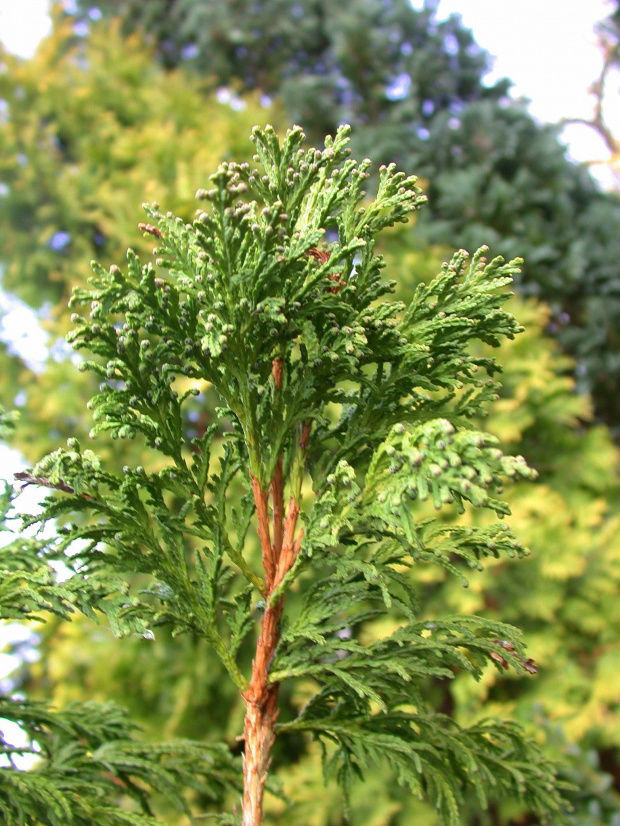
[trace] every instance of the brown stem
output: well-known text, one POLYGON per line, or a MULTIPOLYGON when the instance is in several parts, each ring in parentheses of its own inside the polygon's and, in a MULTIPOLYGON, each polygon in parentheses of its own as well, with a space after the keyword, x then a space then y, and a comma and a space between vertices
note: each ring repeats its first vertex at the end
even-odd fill
MULTIPOLYGON (((269 668, 275 654, 280 637, 279 625, 283 609, 284 599, 282 596, 272 607, 267 598, 254 660, 252 666, 252 674, 249 686, 243 695, 246 705, 244 728, 245 749, 243 762, 244 774, 244 789, 242 826, 263 826, 263 800, 264 786, 271 760, 270 755, 275 739, 275 724, 278 714, 277 703, 280 683, 269 684, 269 668)), ((270 553, 262 555, 278 566, 273 577, 268 577, 268 596, 282 579, 294 561, 301 543, 301 535, 295 540, 295 533, 300 506, 298 501, 291 499, 283 532, 282 552, 278 561, 270 553)), ((269 526, 261 523, 267 510, 267 495, 253 479, 252 484, 256 500, 261 544, 264 548, 269 536, 269 526)))
POLYGON ((281 389, 283 373, 284 364, 284 360, 281 356, 272 360, 272 376, 273 376, 276 388, 278 391, 281 389))
POLYGON ((269 491, 263 491, 257 478, 251 473, 251 485, 254 497, 257 513, 258 531, 262 555, 262 562, 265 573, 267 586, 269 591, 275 574, 275 562, 272 555, 272 549, 270 536, 268 504, 269 491))
POLYGON ((307 444, 310 434, 312 425, 312 421, 308 421, 303 423, 302 427, 302 431, 300 441, 300 448, 305 455, 306 448, 307 444))
POLYGON ((292 497, 289 502, 287 517, 284 527, 284 535, 281 553, 277 562, 277 566, 274 578, 273 588, 278 587, 285 575, 290 569, 295 560, 297 554, 301 543, 301 534, 296 541, 294 536, 301 504, 292 497))
MULTIPOLYGON (((250 685, 243 695, 246 705, 244 728, 245 747, 243 764, 244 774, 243 826, 259 826, 263 823, 262 808, 264 786, 271 760, 270 754, 275 738, 275 724, 278 714, 277 702, 280 683, 269 684, 269 668, 275 654, 280 637, 279 625, 282 614, 284 600, 282 596, 272 607, 266 600, 267 605, 261 624, 261 629, 253 662, 250 685)), ((294 561, 294 551, 289 552, 287 543, 294 535, 300 505, 296 502, 289 509, 284 535, 285 541, 280 564, 285 557, 294 561)), ((273 591, 282 570, 279 564, 277 574, 268 590, 273 591)), ((291 548, 299 550, 300 539, 291 542, 291 548)))
POLYGON ((272 557, 276 566, 280 557, 283 542, 284 530, 284 510, 283 503, 284 493, 283 460, 280 455, 271 485, 271 490, 273 510, 273 540, 272 557))
MULTIPOLYGON (((55 489, 72 494, 76 492, 73 487, 61 480, 55 483, 44 477, 34 475, 28 472, 18 472, 13 475, 16 480, 25 482, 24 487, 31 484, 34 484, 55 489)), ((91 499, 92 497, 88 494, 82 492, 82 496, 86 499, 91 499)))
POLYGON ((275 738, 275 723, 278 715, 277 702, 280 684, 268 685, 268 669, 278 643, 280 634, 279 625, 283 607, 282 599, 273 607, 267 607, 261 623, 261 631, 252 668, 252 676, 249 687, 243 695, 246 703, 244 730, 245 748, 243 760, 244 777, 243 826, 261 826, 263 822, 263 800, 264 786, 271 760, 270 754, 275 738))
MULTIPOLYGON (((268 490, 263 490, 257 478, 250 476, 257 512, 258 528, 267 588, 265 613, 262 618, 250 683, 243 695, 246 706, 244 729, 245 746, 243 760, 244 786, 242 826, 262 826, 264 787, 271 760, 271 752, 275 739, 275 725, 278 714, 279 683, 269 684, 269 668, 275 655, 280 636, 280 624, 284 602, 283 595, 270 604, 270 598, 294 563, 300 549, 303 531, 295 537, 300 508, 300 495, 290 497, 287 515, 284 520, 284 485, 282 456, 280 456, 268 490), (268 503, 270 488, 273 507, 273 545, 271 542, 268 503)), ((273 359, 272 372, 276 388, 280 391, 282 382, 283 359, 273 359)), ((303 426, 300 442, 301 462, 305 462, 305 451, 310 432, 310 424, 303 426)))
MULTIPOLYGON (((273 539, 272 558, 275 566, 277 566, 282 548, 283 534, 284 502, 283 458, 280 454, 276 467, 271 485, 271 490, 273 509, 273 539)), ((278 392, 281 390, 283 377, 284 361, 282 357, 272 359, 272 374, 274 381, 275 387, 278 392)))
POLYGON ((158 238, 163 238, 163 234, 159 228, 153 225, 145 223, 139 223, 138 225, 139 229, 148 234, 154 235, 158 238))

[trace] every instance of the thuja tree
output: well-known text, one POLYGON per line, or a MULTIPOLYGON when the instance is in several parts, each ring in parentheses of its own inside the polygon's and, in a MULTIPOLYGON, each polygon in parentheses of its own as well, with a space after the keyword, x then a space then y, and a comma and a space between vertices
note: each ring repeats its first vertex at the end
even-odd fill
POLYGON ((96 434, 145 439, 154 454, 153 471, 126 466, 120 476, 107 471, 96 454, 72 440, 20 478, 54 489, 39 520, 67 519, 58 542, 83 590, 112 568, 121 578, 123 599, 98 600, 117 626, 145 633, 161 624, 202 637, 212 646, 245 703, 242 815, 222 815, 248 826, 263 823, 263 797, 276 737, 307 734, 321 742, 325 776, 340 781, 347 796, 354 779, 383 758, 414 794, 429 798, 448 824, 457 824, 466 789, 474 789, 482 808, 489 796, 518 795, 542 818, 564 821, 564 806, 553 766, 515 724, 489 719, 464 728, 426 703, 426 682, 468 672, 476 679, 488 665, 535 673, 517 628, 471 616, 422 617, 407 570, 416 565, 440 565, 455 573, 458 558, 478 570, 485 557, 526 553, 505 524, 492 520, 480 527, 434 520, 432 508, 484 508, 500 519, 510 511, 501 497, 503 480, 534 477, 524 460, 503 455, 493 438, 470 423, 496 395, 498 366, 493 358, 469 353, 473 339, 496 345, 520 331, 516 320, 501 307, 516 265, 459 252, 432 283, 419 286, 408 305, 387 298, 395 286, 381 279, 382 260, 374 251, 375 235, 419 208, 424 200, 411 177, 384 166, 375 200, 364 200, 370 162, 350 160, 346 126, 320 150, 303 148, 303 130, 293 127, 282 144, 270 127, 254 130, 255 164, 223 163, 199 196, 207 205, 190 225, 150 204, 142 231, 155 240, 154 261, 143 265, 130 250, 126 269, 94 267, 90 288, 77 288, 71 303, 91 312, 73 316, 72 344, 97 356, 81 365, 101 375, 100 393, 91 400, 96 434), (183 424, 207 387, 214 386, 222 404, 202 433, 187 441, 183 424), (279 695, 285 688, 293 693, 296 715, 279 716, 279 695), (137 573, 141 592, 132 592, 137 573))

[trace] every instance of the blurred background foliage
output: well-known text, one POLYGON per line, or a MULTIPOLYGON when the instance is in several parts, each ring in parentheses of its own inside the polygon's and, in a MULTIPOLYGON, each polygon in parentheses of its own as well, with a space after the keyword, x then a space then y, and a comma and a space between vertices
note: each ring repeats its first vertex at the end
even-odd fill
MULTIPOLYGON (((71 326, 66 305, 72 288, 88 278, 90 259, 120 264, 128 245, 147 255, 153 245, 138 230, 141 202, 153 200, 190 220, 195 208, 194 193, 222 158, 245 159, 251 152, 248 136, 252 124, 301 122, 315 142, 345 120, 354 126, 354 152, 380 162, 392 160, 423 178, 429 202, 414 226, 391 229, 382 240, 389 273, 403 295, 436 272, 449 249, 489 243, 492 253, 527 259, 511 309, 526 329, 498 355, 505 368, 501 398, 484 424, 510 452, 523 454, 541 473, 538 484, 518 483, 510 493, 513 529, 534 552, 527 561, 494 563, 465 590, 457 580, 422 568, 416 574, 426 616, 457 610, 485 615, 521 626, 540 671, 535 679, 523 680, 493 671, 475 686, 461 679, 426 686, 437 707, 462 721, 490 715, 515 716, 567 765, 568 776, 577 784, 575 826, 620 826, 620 503, 617 449, 613 440, 620 423, 620 202, 615 194, 601 192, 586 170, 567 161, 555 128, 537 123, 522 105, 508 99, 508 80, 487 87, 483 80, 490 59, 456 17, 437 22, 433 2, 417 12, 404 0, 353 0, 349 3, 224 0, 113 0, 96 3, 104 18, 80 1, 71 14, 56 6, 53 32, 29 61, 1 55, 0 96, 6 103, 0 126, 0 261, 3 289, 31 305, 49 336, 50 356, 36 366, 7 343, 0 352, 0 404, 21 409, 21 421, 12 442, 31 463, 72 435, 86 440, 91 423, 85 402, 96 390, 89 375, 78 372, 62 337, 71 326)), ((84 620, 50 622, 31 628, 40 659, 28 658, 11 678, 11 688, 62 705, 77 699, 115 700, 128 709, 148 740, 180 736, 226 738, 235 751, 244 711, 207 648, 191 637, 114 640, 111 633, 84 620)), ((341 826, 341 800, 335 787, 323 788, 316 746, 299 737, 275 753, 285 787, 295 792, 296 806, 272 799, 269 822, 305 826, 341 826)), ((435 823, 434 816, 399 788, 387 770, 380 769, 355 791, 351 821, 358 826, 421 826, 435 823)), ((481 815, 472 804, 471 826, 526 826, 535 822, 514 800, 481 815)), ((110 443, 100 437, 94 447, 109 462, 122 467, 130 451, 146 465, 150 459, 139 443, 110 443)), ((205 427, 213 400, 207 392, 188 427, 205 427)), ((285 705, 304 702, 302 692, 282 698, 285 705)))

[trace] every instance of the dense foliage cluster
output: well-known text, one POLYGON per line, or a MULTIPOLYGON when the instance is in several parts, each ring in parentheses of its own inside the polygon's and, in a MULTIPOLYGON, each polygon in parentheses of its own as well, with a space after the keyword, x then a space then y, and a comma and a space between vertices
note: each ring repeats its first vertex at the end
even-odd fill
MULTIPOLYGON (((192 790, 205 798, 220 800, 224 791, 239 788, 239 765, 225 746, 178 739, 174 743, 150 744, 135 740, 135 725, 127 718, 127 713, 112 703, 72 702, 59 712, 47 703, 1 694, 0 713, 4 724, 19 725, 24 743, 14 744, 8 731, 0 733, 0 752, 4 758, 0 773, 0 812, 4 823, 11 826, 92 826, 93 822, 105 826, 152 826, 161 822, 152 816, 152 798, 164 794, 167 807, 190 814, 189 806, 180 789, 192 790), (32 768, 26 772, 24 760, 30 761, 32 768), (119 805, 131 799, 136 806, 119 805)), ((38 621, 51 614, 69 620, 76 610, 96 621, 101 607, 112 620, 122 605, 123 582, 114 572, 93 577, 73 576, 65 582, 58 582, 57 566, 64 557, 53 542, 20 533, 20 518, 12 509, 14 491, 5 484, 0 500, 0 529, 5 534, 0 550, 0 620, 38 621)), ((15 416, 0 409, 0 433, 5 439, 15 424, 15 416)))
MULTIPOLYGON (((345 121, 353 126, 353 151, 385 163, 394 162, 428 181, 429 208, 416 225, 426 239, 444 246, 459 245, 471 249, 485 242, 508 259, 520 254, 526 262, 515 283, 524 294, 542 297, 555 311, 550 328, 578 363, 580 386, 594 393, 598 414, 614 428, 620 421, 619 299, 620 205, 616 195, 602 193, 587 171, 569 162, 558 139, 560 129, 538 123, 521 103, 508 100, 509 81, 485 83, 490 59, 456 15, 439 21, 433 0, 417 11, 407 0, 357 0, 340 5, 329 0, 213 2, 209 0, 158 0, 147 5, 136 0, 100 0, 95 8, 122 19, 125 31, 146 31, 155 43, 166 66, 186 65, 200 71, 212 88, 223 85, 261 90, 283 101, 289 122, 302 122, 316 140, 345 121)), ((79 0, 77 8, 92 14, 92 0, 79 0)))

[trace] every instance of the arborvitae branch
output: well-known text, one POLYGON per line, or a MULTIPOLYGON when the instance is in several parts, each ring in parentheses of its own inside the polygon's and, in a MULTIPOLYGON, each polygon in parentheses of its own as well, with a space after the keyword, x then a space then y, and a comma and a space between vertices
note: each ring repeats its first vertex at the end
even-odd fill
MULTIPOLYGON (((44 704, 16 697, 0 696, 0 718, 20 726, 27 745, 14 745, 0 733, 0 751, 6 763, 0 769, 0 813, 6 826, 92 826, 93 822, 105 826, 156 826, 161 822, 153 816, 150 800, 159 793, 179 811, 191 815, 184 792, 190 789, 210 800, 219 801, 226 792, 238 790, 240 765, 226 745, 184 740, 163 744, 143 743, 134 739, 135 729, 124 712, 112 703, 72 703, 59 711, 44 704), (19 770, 17 762, 27 756, 34 762, 29 771, 19 770), (131 797, 139 806, 140 812, 126 810, 121 803, 131 797)), ((12 491, 7 487, 2 494, 2 528, 11 538, 0 549, 0 620, 44 619, 49 612, 67 620, 77 609, 95 621, 103 611, 116 633, 147 633, 147 623, 137 615, 132 622, 123 615, 132 605, 125 580, 108 569, 71 577, 59 584, 53 563, 65 558, 54 540, 37 540, 10 533, 10 523, 20 519, 11 509, 12 491)))
POLYGON ((518 263, 458 252, 431 284, 419 286, 409 306, 387 299, 394 285, 381 280, 382 258, 375 254, 375 236, 383 227, 405 220, 425 202, 414 181, 390 166, 381 169, 377 197, 367 202, 363 188, 370 163, 350 161, 345 126, 320 150, 303 148, 303 132, 295 126, 281 144, 272 129, 254 130, 255 165, 223 163, 199 196, 208 203, 191 225, 149 204, 143 231, 156 240, 155 264, 142 265, 130 250, 126 272, 94 266, 91 288, 75 290, 74 306, 90 305, 89 316, 74 315, 73 345, 99 357, 82 365, 103 377, 100 393, 91 400, 97 434, 144 439, 155 456, 149 468, 125 468, 122 478, 105 472, 96 456, 75 443, 43 460, 28 475, 62 492, 49 498, 44 519, 91 513, 94 518, 68 527, 60 545, 69 550, 76 575, 87 581, 108 570, 146 574, 152 583, 117 613, 120 622, 169 625, 175 633, 191 632, 211 643, 246 702, 243 826, 262 823, 263 793, 276 733, 310 731, 324 743, 327 775, 333 767, 347 792, 352 778, 382 757, 415 793, 431 798, 448 824, 456 824, 465 787, 474 786, 484 806, 487 792, 523 795, 539 815, 563 823, 563 804, 551 763, 511 722, 461 728, 426 708, 425 687, 429 678, 449 679, 463 670, 478 678, 485 667, 512 667, 525 676, 535 669, 515 628, 472 617, 420 618, 417 597, 406 572, 412 565, 436 563, 462 577, 458 560, 477 570, 485 557, 526 552, 501 524, 439 526, 424 503, 460 512, 473 505, 501 518, 510 512, 501 495, 505 480, 535 477, 522 459, 504 456, 492 436, 473 430, 469 420, 496 396, 496 360, 471 353, 473 339, 495 346, 521 329, 501 305, 518 263), (277 722, 280 682, 300 677, 316 686, 316 692, 294 721, 277 722), (203 404, 201 393, 211 384, 223 400, 212 427, 196 441, 185 438, 186 419, 203 404), (256 637, 251 672, 244 675, 239 652, 252 629, 256 637), (295 584, 300 604, 287 615, 288 594, 295 584))

